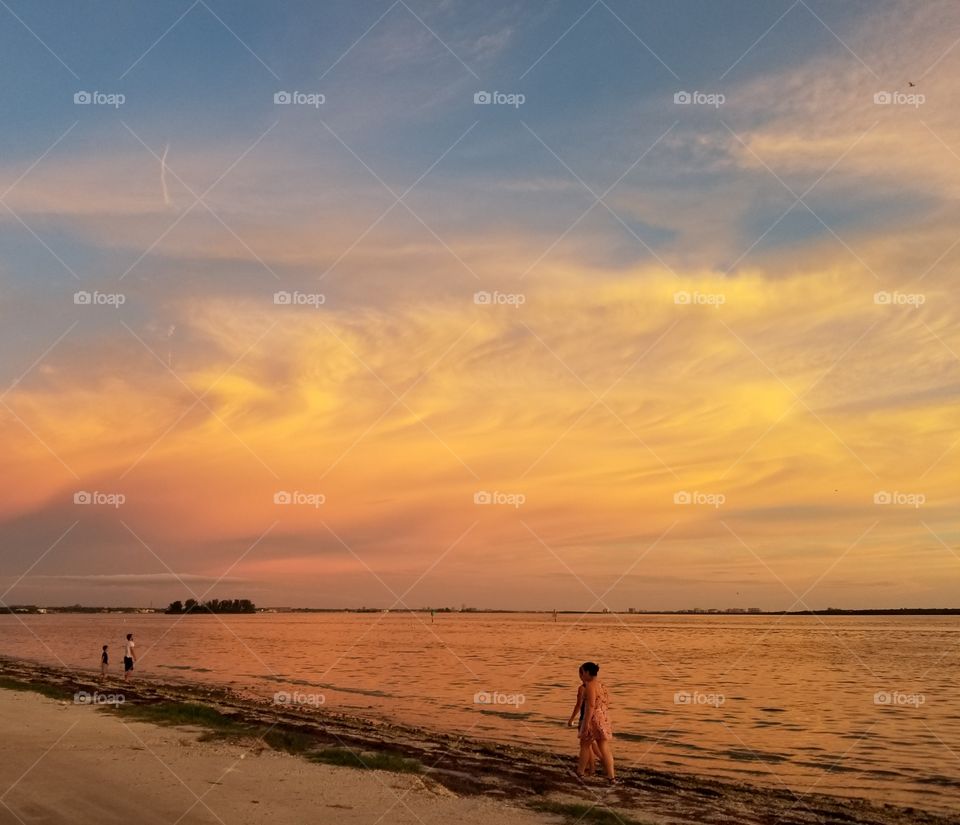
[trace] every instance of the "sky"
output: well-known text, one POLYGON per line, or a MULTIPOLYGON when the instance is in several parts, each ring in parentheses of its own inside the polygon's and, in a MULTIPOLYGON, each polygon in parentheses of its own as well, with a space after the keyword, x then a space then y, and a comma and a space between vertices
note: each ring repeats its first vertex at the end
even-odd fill
POLYGON ((0 9, 0 281, 0 449, 4 457, 0 519, 0 603, 162 606, 180 598, 250 598, 260 606, 628 609, 955 606, 960 580, 958 467, 960 451, 960 302, 957 297, 960 177, 960 11, 953 2, 774 0, 486 2, 270 2, 206 0, 43 3, 7 0, 0 9))

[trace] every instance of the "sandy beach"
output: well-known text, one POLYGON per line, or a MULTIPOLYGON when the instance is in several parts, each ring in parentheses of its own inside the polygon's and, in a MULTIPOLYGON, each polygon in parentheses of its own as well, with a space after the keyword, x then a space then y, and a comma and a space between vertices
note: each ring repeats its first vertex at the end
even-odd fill
POLYGON ((803 794, 634 768, 620 771, 621 785, 611 789, 598 780, 584 785, 574 777, 572 755, 538 752, 330 712, 275 707, 208 686, 141 679, 125 685, 115 678, 101 684, 94 675, 31 663, 0 660, 0 717, 6 735, 0 743, 0 782, 3 788, 0 821, 17 823, 96 822, 257 822, 298 823, 313 819, 350 823, 406 822, 517 823, 603 822, 638 823, 731 823, 800 825, 841 822, 851 825, 943 825, 960 822, 958 817, 811 793, 803 794), (124 695, 119 709, 74 702, 76 692, 124 695), (361 754, 354 767, 317 763, 332 755, 361 754), (203 724, 178 724, 174 713, 183 708, 202 713, 203 724), (388 770, 360 769, 384 764, 388 770))
POLYGON ((97 708, 54 700, 32 692, 0 691, 0 724, 5 732, 0 746, 0 784, 3 788, 0 823, 108 823, 112 822, 163 823, 259 823, 267 820, 278 825, 297 825, 309 821, 353 823, 503 823, 507 825, 539 825, 556 819, 482 796, 459 796, 420 776, 321 765, 251 742, 202 742, 202 728, 168 727, 128 721, 97 708))

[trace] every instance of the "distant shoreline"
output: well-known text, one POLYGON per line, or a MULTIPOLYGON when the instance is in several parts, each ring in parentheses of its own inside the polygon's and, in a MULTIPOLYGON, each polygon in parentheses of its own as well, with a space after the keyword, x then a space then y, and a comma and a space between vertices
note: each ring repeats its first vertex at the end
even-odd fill
MULTIPOLYGON (((382 613, 456 615, 462 614, 503 615, 523 615, 562 616, 579 615, 602 616, 606 615, 627 616, 645 615, 650 616, 674 615, 689 616, 872 616, 931 616, 960 615, 960 607, 950 608, 877 608, 855 609, 833 608, 797 611, 771 611, 741 608, 711 609, 594 611, 562 610, 487 609, 479 608, 355 608, 264 607, 251 611, 214 611, 220 614, 239 615, 291 613, 313 613, 378 614, 382 613)), ((182 615, 212 615, 210 611, 199 608, 190 612, 170 613, 164 608, 117 606, 58 606, 10 605, 0 607, 0 614, 38 615, 49 614, 91 614, 114 613, 182 615)))

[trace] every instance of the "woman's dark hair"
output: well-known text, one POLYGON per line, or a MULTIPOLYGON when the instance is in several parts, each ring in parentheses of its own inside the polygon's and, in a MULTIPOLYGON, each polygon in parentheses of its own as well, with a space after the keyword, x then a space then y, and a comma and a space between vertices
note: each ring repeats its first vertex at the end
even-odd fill
POLYGON ((599 669, 599 665, 593 662, 586 662, 581 665, 580 669, 584 671, 590 675, 594 677, 598 675, 599 669))

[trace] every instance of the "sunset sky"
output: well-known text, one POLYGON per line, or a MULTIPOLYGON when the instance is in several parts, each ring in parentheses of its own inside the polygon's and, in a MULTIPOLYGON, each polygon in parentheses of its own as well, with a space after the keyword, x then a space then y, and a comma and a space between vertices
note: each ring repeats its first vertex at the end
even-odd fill
POLYGON ((960 208, 960 8, 950 0, 744 0, 493 2, 149 2, 7 3, 0 4, 0 349, 3 491, 0 501, 0 589, 3 603, 157 605, 189 597, 249 597, 259 605, 620 609, 956 606, 960 582, 960 208))

